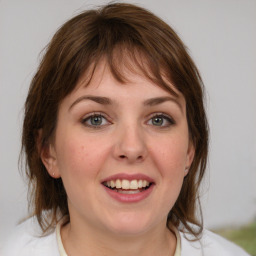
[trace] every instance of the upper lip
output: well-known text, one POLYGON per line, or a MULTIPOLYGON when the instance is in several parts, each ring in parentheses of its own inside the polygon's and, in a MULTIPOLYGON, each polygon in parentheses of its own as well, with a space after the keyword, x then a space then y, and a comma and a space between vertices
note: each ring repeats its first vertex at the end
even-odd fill
POLYGON ((106 178, 102 180, 102 183, 113 180, 118 180, 116 179, 123 180, 130 180, 128 181, 137 180, 145 180, 151 183, 155 182, 154 181, 152 178, 144 174, 139 173, 137 174, 129 174, 123 173, 119 173, 117 174, 116 174, 109 176, 106 178))

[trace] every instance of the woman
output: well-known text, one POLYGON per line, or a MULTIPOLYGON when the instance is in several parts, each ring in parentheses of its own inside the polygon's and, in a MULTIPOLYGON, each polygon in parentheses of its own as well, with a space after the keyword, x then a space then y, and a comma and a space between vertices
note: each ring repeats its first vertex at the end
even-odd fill
POLYGON ((30 182, 31 202, 38 225, 34 224, 34 218, 29 219, 20 225, 3 255, 135 255, 240 255, 248 255, 241 249, 206 230, 202 226, 202 219, 197 217, 200 207, 198 196, 198 190, 206 168, 208 143, 208 130, 203 101, 203 85, 198 71, 178 36, 168 25, 148 11, 133 5, 116 3, 107 5, 95 10, 85 11, 64 24, 57 32, 53 38, 32 81, 26 102, 22 142, 27 164, 27 174, 30 182))

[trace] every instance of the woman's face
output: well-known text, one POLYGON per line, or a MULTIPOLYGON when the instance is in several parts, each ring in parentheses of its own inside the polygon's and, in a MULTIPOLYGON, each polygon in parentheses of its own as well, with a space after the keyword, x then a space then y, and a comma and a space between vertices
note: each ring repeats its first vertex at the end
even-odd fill
POLYGON ((194 155, 194 149, 189 140, 185 101, 182 95, 175 97, 141 75, 127 72, 126 76, 129 82, 122 84, 113 78, 103 61, 97 68, 90 84, 85 87, 82 77, 75 90, 63 100, 59 108, 58 119, 54 141, 42 158, 50 174, 56 178, 61 176, 67 193, 71 221, 92 227, 95 230, 103 230, 122 235, 139 234, 160 227, 165 226, 168 213, 173 206, 180 192, 186 168, 190 166, 194 155))

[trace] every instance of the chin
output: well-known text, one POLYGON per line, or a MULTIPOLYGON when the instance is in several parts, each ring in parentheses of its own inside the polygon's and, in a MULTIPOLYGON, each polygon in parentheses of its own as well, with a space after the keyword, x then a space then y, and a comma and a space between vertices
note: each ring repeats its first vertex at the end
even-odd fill
POLYGON ((124 214, 121 216, 116 216, 109 221, 107 225, 107 229, 114 234, 121 236, 134 236, 142 234, 150 230, 150 228, 154 226, 152 222, 146 217, 148 216, 144 216, 133 214, 124 214))

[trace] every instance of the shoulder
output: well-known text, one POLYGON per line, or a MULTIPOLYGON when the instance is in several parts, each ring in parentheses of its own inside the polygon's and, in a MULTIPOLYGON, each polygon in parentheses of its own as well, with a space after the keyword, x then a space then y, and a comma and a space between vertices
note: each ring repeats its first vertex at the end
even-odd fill
POLYGON ((8 238, 6 243, 1 250, 1 256, 17 256, 15 255, 24 256, 41 256, 45 255, 50 256, 55 255, 53 256, 59 255, 55 233, 52 233, 46 236, 41 236, 41 231, 39 226, 34 218, 30 218, 21 224, 16 227, 12 235, 8 238))
POLYGON ((201 238, 197 241, 189 241, 194 238, 191 235, 185 234, 182 232, 180 232, 181 238, 181 256, 214 256, 218 255, 225 256, 250 256, 243 249, 233 243, 214 233, 208 230, 204 229, 201 238))

